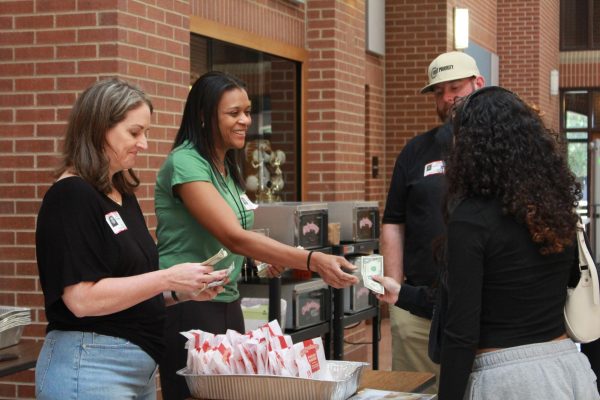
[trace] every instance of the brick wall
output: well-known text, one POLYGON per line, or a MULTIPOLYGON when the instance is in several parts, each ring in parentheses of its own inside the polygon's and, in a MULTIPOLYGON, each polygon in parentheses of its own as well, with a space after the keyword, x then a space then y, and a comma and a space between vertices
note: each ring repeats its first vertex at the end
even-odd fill
POLYGON ((427 83, 427 69, 430 62, 439 54, 447 51, 447 7, 446 0, 405 0, 401 2, 386 2, 386 47, 385 70, 385 108, 386 154, 384 167, 387 191, 394 163, 398 155, 408 140, 417 134, 428 130, 439 124, 433 100, 430 95, 420 95, 419 90, 427 83))
POLYGON ((300 48, 305 48, 305 6, 286 0, 190 0, 192 15, 200 17, 229 26, 238 28, 247 32, 278 41, 300 48))
POLYGON ((528 102, 538 105, 545 114, 544 118, 547 124, 554 129, 558 129, 558 96, 550 96, 550 71, 559 67, 558 51, 559 13, 559 2, 555 0, 539 0, 524 2, 517 0, 498 0, 498 53, 500 60, 500 84, 505 87, 511 89, 528 102))
POLYGON ((272 98, 271 105, 273 110, 271 120, 273 134, 271 141, 273 151, 280 150, 286 154, 286 162, 280 166, 282 171, 285 185, 281 194, 282 201, 293 201, 300 200, 295 197, 298 181, 297 170, 297 166, 300 161, 300 157, 296 152, 296 127, 298 115, 290 110, 296 110, 296 101, 295 96, 297 84, 296 70, 294 65, 286 61, 275 61, 272 63, 271 84, 270 93, 272 98))
MULTIPOLYGON (((0 304, 32 307, 34 323, 25 331, 24 338, 31 341, 44 336, 43 300, 37 278, 34 244, 35 217, 41 200, 51 181, 50 172, 55 165, 66 118, 77 95, 93 81, 115 75, 136 82, 151 95, 156 109, 147 153, 139 157, 137 169, 144 183, 138 194, 150 227, 155 227, 152 198, 155 172, 168 152, 177 129, 189 81, 189 15, 194 15, 309 51, 306 113, 308 169, 305 199, 323 201, 353 199, 378 200, 383 207, 394 161, 408 139, 439 124, 432 97, 417 93, 426 82, 426 67, 435 56, 451 49, 453 6, 468 6, 471 16, 471 40, 500 55, 501 83, 541 106, 552 120, 557 99, 547 97, 549 70, 557 67, 558 0, 403 0, 386 2, 386 57, 365 54, 365 1, 311 0, 304 5, 285 0, 156 0, 151 3, 139 0, 43 0, 2 1, 0 12, 0 304), (379 156, 379 177, 371 178, 371 157, 379 156)), ((561 66, 561 86, 600 86, 596 52, 565 54, 561 66)), ((33 398, 33 373, 29 371, 0 380, 0 398, 33 398)), ((347 332, 350 341, 360 341, 365 335, 364 325, 347 332)), ((360 359, 365 347, 347 347, 348 358, 360 359)))
POLYGON ((600 87, 600 51, 570 51, 560 53, 560 71, 559 75, 561 88, 579 88, 600 87))
MULTIPOLYGON (((101 78, 118 76, 137 83, 152 97, 156 109, 147 153, 139 157, 137 168, 144 183, 138 193, 146 215, 153 213, 152 191, 156 169, 160 165, 175 131, 186 94, 189 75, 189 58, 188 3, 159 0, 150 5, 136 1, 99 0, 92 2, 69 0, 24 1, 3 2, 0 8, 0 277, 0 304, 31 307, 33 323, 24 330, 23 340, 35 340, 44 337, 45 323, 42 296, 37 276, 34 242, 35 220, 42 197, 52 182, 51 171, 55 167, 68 114, 78 94, 88 85, 101 78)), ((34 398, 33 371, 26 371, 0 380, 0 398, 34 398)))
MULTIPOLYGON (((474 42, 490 51, 495 53, 497 50, 496 36, 497 30, 497 0, 450 0, 448 6, 448 35, 453 40, 453 7, 463 7, 469 9, 469 30, 470 42, 474 42)), ((453 42, 449 42, 449 48, 453 47, 453 42)))
POLYGON ((364 125, 365 107, 364 103, 365 67, 365 12, 364 1, 343 2, 331 0, 313 1, 307 3, 307 47, 309 51, 308 74, 308 103, 307 162, 308 176, 306 200, 321 201, 360 199, 364 198, 364 158, 365 152, 364 125))
POLYGON ((365 200, 369 200, 378 201, 380 205, 384 204, 387 191, 385 184, 385 175, 383 168, 386 162, 385 128, 384 65, 385 58, 368 54, 366 57, 366 76, 365 99, 365 166, 364 170, 365 190, 365 200), (372 172, 373 164, 373 157, 377 157, 378 161, 378 165, 377 176, 373 176, 372 172))
POLYGON ((550 94, 550 76, 552 70, 558 70, 560 66, 559 47, 559 34, 560 30, 559 13, 560 10, 559 1, 555 0, 541 0, 540 9, 539 25, 541 28, 539 52, 540 52, 540 58, 538 70, 539 103, 540 107, 546 114, 544 118, 549 127, 556 131, 560 130, 560 119, 559 96, 550 94))

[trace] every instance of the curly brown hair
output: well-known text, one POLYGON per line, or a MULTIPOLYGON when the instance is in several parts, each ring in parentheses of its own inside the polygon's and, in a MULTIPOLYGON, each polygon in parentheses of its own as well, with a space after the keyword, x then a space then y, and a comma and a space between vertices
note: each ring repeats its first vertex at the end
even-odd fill
POLYGON ((473 197, 496 198, 501 202, 505 214, 514 216, 517 221, 526 224, 534 242, 540 245, 540 254, 560 253, 574 241, 578 217, 574 209, 581 197, 581 188, 568 166, 564 153, 559 145, 558 135, 546 128, 538 113, 515 94, 501 87, 487 87, 473 93, 457 105, 453 118, 454 130, 454 146, 448 158, 446 173, 449 185, 449 198, 468 198, 473 197))

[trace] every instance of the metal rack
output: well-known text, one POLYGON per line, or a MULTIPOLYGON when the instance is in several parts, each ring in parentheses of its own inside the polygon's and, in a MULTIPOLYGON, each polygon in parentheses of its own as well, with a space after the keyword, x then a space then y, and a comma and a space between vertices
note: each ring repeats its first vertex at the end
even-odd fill
MULTIPOLYGON (((368 319, 372 319, 372 369, 377 371, 379 362, 380 318, 379 306, 377 300, 374 306, 357 312, 352 314, 344 314, 344 289, 333 289, 332 328, 333 360, 342 360, 344 356, 344 328, 354 323, 360 322, 368 319)), ((333 246, 333 253, 339 255, 346 257, 353 255, 357 255, 368 254, 379 249, 379 241, 375 239, 363 242, 343 243, 337 246, 333 246)))
MULTIPOLYGON (((329 356, 331 351, 330 345, 331 341, 332 323, 332 319, 316 325, 292 331, 288 330, 285 333, 291 337, 294 343, 324 335, 325 335, 324 345, 325 347, 325 354, 329 356)), ((269 289, 269 300, 268 317, 269 321, 276 319, 280 320, 281 312, 280 301, 277 300, 281 298, 281 278, 273 278, 268 281, 269 289)))
MULTIPOLYGON (((331 296, 332 308, 331 317, 328 321, 312 326, 296 330, 286 330, 286 334, 291 336, 292 340, 296 342, 324 335, 324 343, 326 355, 332 360, 343 360, 344 354, 344 328, 352 324, 368 319, 372 319, 372 368, 377 371, 379 362, 380 318, 379 306, 377 302, 371 307, 349 315, 344 313, 344 289, 337 289, 331 288, 331 296)), ((379 241, 377 239, 361 242, 344 243, 331 247, 322 248, 316 250, 346 257, 353 255, 369 254, 379 249, 379 241)), ((280 319, 281 315, 280 303, 281 293, 281 278, 268 279, 268 296, 269 300, 268 315, 268 320, 280 319)))

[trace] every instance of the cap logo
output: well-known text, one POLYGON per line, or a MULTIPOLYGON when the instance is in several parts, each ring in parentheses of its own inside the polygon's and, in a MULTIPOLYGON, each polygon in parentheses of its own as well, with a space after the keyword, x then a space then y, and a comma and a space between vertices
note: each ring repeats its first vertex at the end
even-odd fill
POLYGON ((440 55, 431 62, 427 71, 429 83, 421 89, 421 93, 432 92, 434 85, 441 83, 471 77, 479 76, 480 74, 475 61, 471 56, 461 52, 448 52, 440 55))

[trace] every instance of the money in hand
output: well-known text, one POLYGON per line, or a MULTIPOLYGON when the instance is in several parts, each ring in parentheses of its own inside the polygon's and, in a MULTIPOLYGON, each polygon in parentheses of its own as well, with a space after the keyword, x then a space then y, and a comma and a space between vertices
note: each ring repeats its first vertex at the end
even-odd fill
MULTIPOLYGON (((205 265, 213 265, 227 256, 229 254, 224 249, 220 249, 220 251, 216 254, 201 264, 205 265)), ((225 280, 214 281, 207 284, 204 288, 193 291, 191 295, 196 296, 203 292, 205 289, 223 285, 224 281, 225 280)), ((234 262, 227 269, 227 277, 230 276, 234 269, 234 262)), ((218 271, 214 271, 209 274, 215 274, 218 271)))
POLYGON ((202 263, 204 265, 208 265, 212 266, 223 259, 228 255, 227 251, 221 248, 217 253, 202 263))
MULTIPOLYGON (((212 287, 219 286, 223 285, 224 281, 225 280, 220 280, 218 281, 214 281, 210 283, 209 282, 207 286, 208 288, 212 287)), ((234 269, 235 267, 233 262, 227 269, 226 272, 227 277, 231 277, 230 276, 234 269)), ((210 274, 213 274, 218 271, 214 271, 210 274)))
POLYGON ((264 262, 259 262, 261 263, 256 264, 257 274, 260 278, 267 278, 268 276, 268 266, 270 265, 264 262))
POLYGON ((383 276, 383 256, 379 255, 360 256, 361 261, 360 264, 362 277, 364 286, 370 290, 376 293, 383 294, 385 293, 384 287, 378 282, 374 281, 371 277, 375 275, 383 276))

